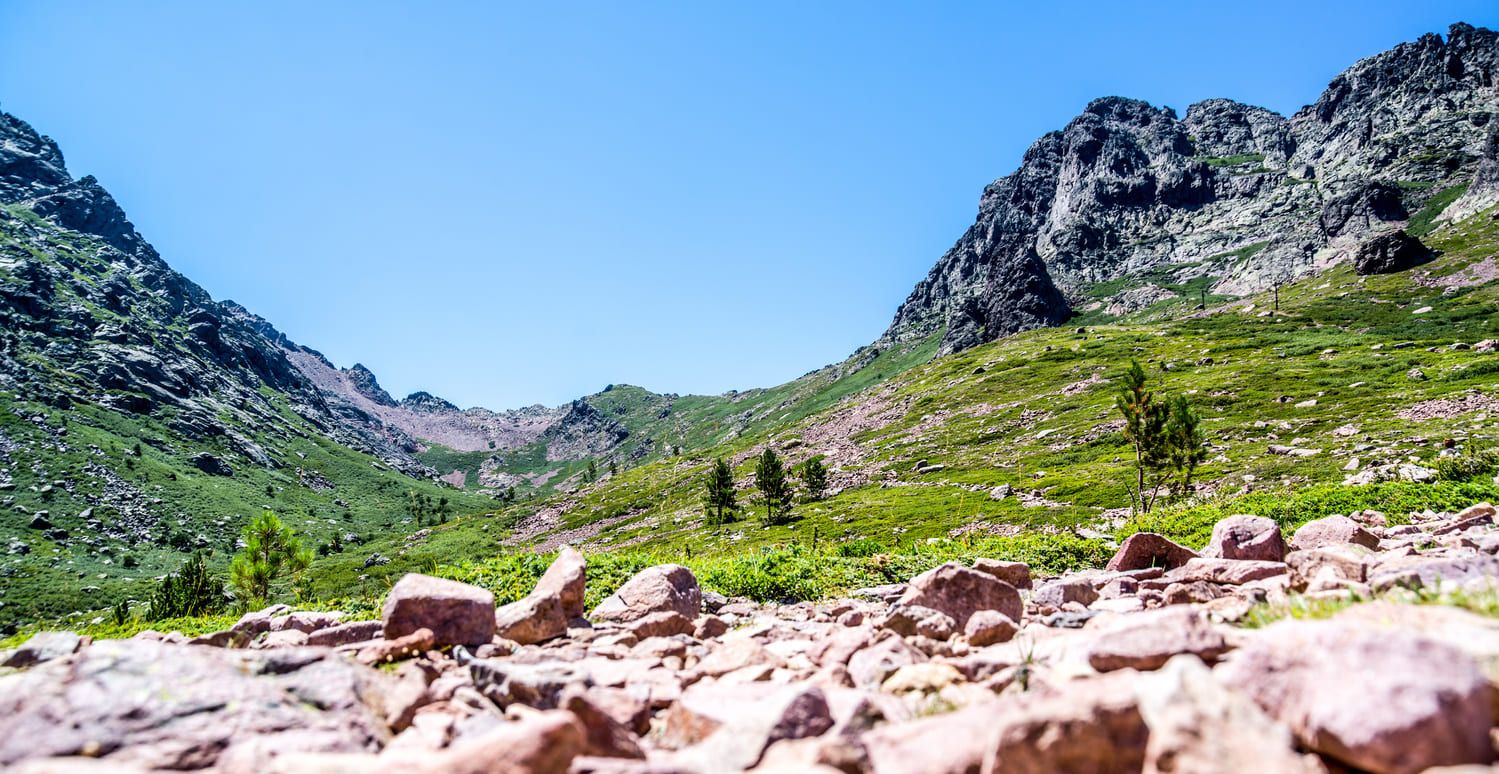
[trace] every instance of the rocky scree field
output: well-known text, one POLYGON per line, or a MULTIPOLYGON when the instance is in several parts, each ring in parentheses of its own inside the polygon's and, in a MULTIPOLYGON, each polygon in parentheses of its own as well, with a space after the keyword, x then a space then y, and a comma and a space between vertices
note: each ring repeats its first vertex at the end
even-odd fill
POLYGON ((1499 644, 1495 508, 1480 502, 1456 512, 1421 512, 1402 525, 1370 509, 1307 522, 1288 537, 1271 518, 1241 515, 1218 521, 1200 553, 1146 531, 1125 539, 1103 568, 1059 574, 989 557, 945 563, 902 582, 864 588, 822 603, 759 603, 703 590, 691 570, 676 564, 652 565, 601 591, 583 554, 565 547, 521 598, 499 605, 489 588, 413 573, 391 586, 377 618, 277 606, 244 615, 223 629, 194 636, 147 629, 127 639, 100 639, 65 631, 41 632, 0 657, 0 762, 19 772, 111 770, 633 772, 1210 771, 1398 772, 1484 770, 1494 761, 1499 644))

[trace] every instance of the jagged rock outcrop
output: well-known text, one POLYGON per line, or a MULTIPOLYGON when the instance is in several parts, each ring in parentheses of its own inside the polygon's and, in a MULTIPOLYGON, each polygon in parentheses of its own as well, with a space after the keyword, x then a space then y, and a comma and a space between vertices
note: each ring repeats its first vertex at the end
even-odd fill
POLYGON ((1432 34, 1359 62, 1335 78, 1317 101, 1290 117, 1220 98, 1195 103, 1181 119, 1171 110, 1116 96, 1093 101, 1061 131, 1044 135, 1026 152, 1019 169, 984 189, 976 222, 918 285, 898 311, 882 342, 920 338, 942 331, 941 352, 955 351, 1030 328, 1062 323, 1074 307, 1128 311, 1136 305, 1090 299, 1089 289, 1108 281, 1120 286, 1116 294, 1140 287, 1147 272, 1172 284, 1207 277, 1216 294, 1250 293, 1350 260, 1359 245, 1373 235, 1396 228, 1432 195, 1478 175, 1468 213, 1499 199, 1488 193, 1499 174, 1478 163, 1499 102, 1493 79, 1499 56, 1499 36, 1490 30, 1457 23, 1445 38, 1432 34))

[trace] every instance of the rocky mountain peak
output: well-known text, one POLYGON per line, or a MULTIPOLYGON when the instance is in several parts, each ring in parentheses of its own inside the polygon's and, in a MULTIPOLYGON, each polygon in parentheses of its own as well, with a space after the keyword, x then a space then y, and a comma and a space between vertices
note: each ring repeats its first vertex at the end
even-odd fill
POLYGON ((397 402, 381 387, 374 373, 360 363, 356 363, 346 371, 353 386, 360 394, 381 405, 388 406, 397 406, 397 402))
POLYGON ((1184 120, 1168 108, 1118 96, 1093 100, 1061 130, 1043 135, 1028 149, 1018 170, 985 187, 975 223, 915 287, 880 342, 921 338, 942 332, 941 353, 956 351, 1034 327, 1062 324, 1076 311, 1133 310, 1140 305, 1097 296, 1093 289, 1109 282, 1117 294, 1154 304, 1180 297, 1174 286, 1204 283, 1220 296, 1254 292, 1351 259, 1359 240, 1397 225, 1439 190, 1471 180, 1499 101, 1492 77, 1499 62, 1499 37, 1492 31, 1458 23, 1445 38, 1431 34, 1359 62, 1335 78, 1318 100, 1288 119, 1272 111, 1222 98, 1190 105, 1184 120))
POLYGON ((416 412, 433 413, 457 412, 461 410, 455 405, 443 399, 424 391, 418 391, 410 394, 401 400, 399 406, 416 412))

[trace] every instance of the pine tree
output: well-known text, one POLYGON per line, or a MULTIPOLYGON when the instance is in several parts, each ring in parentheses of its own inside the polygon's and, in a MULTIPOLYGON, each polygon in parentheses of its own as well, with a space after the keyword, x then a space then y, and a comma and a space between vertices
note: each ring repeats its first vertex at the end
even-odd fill
POLYGON ((803 463, 799 470, 804 490, 804 497, 807 502, 821 501, 825 496, 827 484, 827 471, 820 456, 814 456, 803 463))
POLYGON ((271 511, 265 511, 245 528, 242 534, 244 547, 231 563, 231 582, 243 600, 252 604, 269 599, 271 583, 284 575, 295 577, 311 563, 311 552, 303 548, 300 540, 291 528, 285 525, 271 511))
POLYGON ((617 463, 614 459, 610 459, 608 468, 609 470, 609 475, 612 477, 618 475, 618 467, 617 463))
POLYGON ((1184 495, 1191 491, 1192 479, 1196 469, 1206 459, 1207 453, 1204 437, 1200 425, 1200 419, 1192 409, 1186 397, 1178 394, 1171 402, 1166 432, 1169 462, 1178 475, 1176 485, 1178 493, 1184 495))
POLYGON ((589 459, 586 469, 585 474, 586 481, 590 483, 597 481, 598 473, 596 463, 593 459, 589 459))
POLYGON ((201 615, 216 612, 223 607, 225 600, 222 581, 209 572, 203 554, 194 554, 187 560, 179 571, 163 578, 151 595, 147 615, 149 619, 156 620, 201 615))
POLYGON ((792 502, 793 492, 787 477, 786 469, 772 448, 767 447, 758 460, 756 467, 756 485, 766 506, 766 525, 774 525, 786 523, 792 502))
POLYGON ((718 458, 710 469, 706 481, 706 491, 704 503, 709 526, 718 527, 732 520, 738 507, 732 471, 724 459, 718 458))
POLYGON ((1137 361, 1133 361, 1122 378, 1123 386, 1116 400, 1116 405, 1124 420, 1123 434, 1133 449, 1135 460, 1135 481, 1131 493, 1131 508, 1137 512, 1149 512, 1154 500, 1153 490, 1159 483, 1158 476, 1161 469, 1169 461, 1165 429, 1168 418, 1169 405, 1156 401, 1154 392, 1147 387, 1147 375, 1137 361), (1147 496, 1147 485, 1153 485, 1151 495, 1147 496))

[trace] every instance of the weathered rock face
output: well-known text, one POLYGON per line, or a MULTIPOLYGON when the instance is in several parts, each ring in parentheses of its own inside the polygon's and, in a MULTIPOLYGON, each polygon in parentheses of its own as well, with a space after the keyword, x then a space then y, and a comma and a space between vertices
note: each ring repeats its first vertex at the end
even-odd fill
MULTIPOLYGON (((1153 270, 1180 282, 1207 275, 1217 293, 1238 294, 1260 290, 1352 258, 1359 241, 1399 224, 1436 189, 1472 179, 1499 99, 1491 83, 1499 53, 1495 32, 1458 23, 1444 38, 1432 34, 1359 62, 1333 80, 1317 101, 1288 119, 1267 110, 1220 99, 1193 104, 1181 119, 1172 110, 1114 96, 1093 101, 1061 131, 1047 134, 1034 143, 1015 172, 990 184, 982 195, 976 221, 917 286, 895 316, 883 342, 924 337, 943 330, 942 352, 956 351, 1018 331, 1063 322, 1091 286, 1153 270), (1394 184, 1399 181, 1430 183, 1431 189, 1407 193, 1394 184)), ((1406 265, 1415 254, 1407 247, 1397 252, 1406 265)), ((1138 289, 1126 282, 1123 295, 1138 289)))

